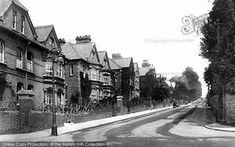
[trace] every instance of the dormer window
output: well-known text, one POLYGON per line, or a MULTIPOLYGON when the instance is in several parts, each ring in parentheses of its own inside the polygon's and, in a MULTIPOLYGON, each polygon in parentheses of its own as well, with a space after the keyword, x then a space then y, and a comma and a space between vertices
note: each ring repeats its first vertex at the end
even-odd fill
POLYGON ((17 12, 15 11, 13 11, 13 17, 12 28, 16 30, 16 26, 17 16, 17 12))
POLYGON ((21 18, 21 33, 24 34, 25 32, 25 17, 23 15, 21 18))

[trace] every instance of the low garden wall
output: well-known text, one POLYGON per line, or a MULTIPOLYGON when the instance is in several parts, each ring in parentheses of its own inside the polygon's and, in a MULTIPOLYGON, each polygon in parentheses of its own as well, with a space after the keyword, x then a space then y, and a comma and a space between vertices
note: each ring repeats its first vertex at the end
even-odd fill
MULTIPOLYGON (((27 130, 23 130, 20 126, 20 124, 19 111, 0 111, 0 134, 24 133, 38 131, 48 129, 50 129, 52 125, 52 113, 50 112, 35 111, 31 111, 29 115, 29 130, 27 127, 27 130)), ((67 114, 57 113, 56 118, 56 123, 58 127, 63 126, 65 122, 69 122, 78 123, 99 119, 111 117, 115 114, 116 115, 120 115, 127 114, 127 109, 125 108, 121 113, 119 109, 115 110, 114 110, 112 106, 108 105, 109 106, 103 107, 94 111, 88 112, 81 111, 76 114, 67 114)), ((149 107, 144 105, 136 105, 131 107, 130 112, 131 113, 142 111, 144 111, 148 109, 153 109, 149 107)), ((157 104, 155 108, 158 108, 163 107, 168 105, 164 104, 166 105, 161 104, 157 104)))
MULTIPOLYGON (((93 120, 110 117, 112 116, 112 112, 110 108, 110 107, 88 113, 84 112, 83 112, 76 114, 69 114, 71 115, 65 114, 56 114, 56 123, 58 127, 63 126, 65 122, 72 121, 70 122, 77 123, 84 122, 88 121, 93 120)), ((17 111, 0 111, 0 134, 24 133, 27 133, 28 131, 20 129, 20 125, 19 112, 17 111)), ((33 111, 30 113, 29 122, 29 126, 30 130, 29 132, 32 132, 41 130, 50 129, 52 125, 52 113, 48 112, 33 111)))
POLYGON ((0 111, 0 132, 1 134, 8 133, 14 133, 19 131, 19 112, 17 111, 0 111))

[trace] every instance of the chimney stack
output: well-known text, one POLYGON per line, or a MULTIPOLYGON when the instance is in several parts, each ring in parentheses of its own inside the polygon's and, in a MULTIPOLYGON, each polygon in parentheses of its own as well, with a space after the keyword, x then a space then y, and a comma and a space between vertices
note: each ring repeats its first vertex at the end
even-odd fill
POLYGON ((122 57, 120 53, 115 53, 113 54, 112 55, 112 59, 115 59, 113 60, 117 59, 121 59, 122 57))
POLYGON ((87 35, 83 36, 77 36, 76 39, 75 39, 77 44, 82 43, 86 43, 91 42, 91 36, 90 35, 87 35))
POLYGON ((60 38, 58 41, 58 44, 61 46, 65 44, 66 42, 64 38, 60 38))
POLYGON ((148 61, 149 60, 143 60, 142 67, 150 67, 151 66, 148 61))

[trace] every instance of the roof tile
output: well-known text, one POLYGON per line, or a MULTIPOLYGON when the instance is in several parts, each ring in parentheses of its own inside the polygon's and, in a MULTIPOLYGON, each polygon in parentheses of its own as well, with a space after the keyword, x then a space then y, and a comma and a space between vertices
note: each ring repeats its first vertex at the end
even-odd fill
POLYGON ((28 11, 28 9, 24 6, 17 0, 0 0, 0 17, 3 16, 4 12, 5 13, 12 3, 14 3, 18 6, 25 10, 26 11, 28 11))
POLYGON ((114 60, 116 64, 117 63, 120 67, 124 68, 129 67, 131 62, 132 58, 119 58, 121 59, 116 59, 114 60))
POLYGON ((35 27, 36 32, 38 36, 38 38, 37 38, 39 42, 43 42, 46 41, 46 40, 48 37, 50 33, 54 27, 53 25, 47 25, 45 26, 39 26, 35 27))

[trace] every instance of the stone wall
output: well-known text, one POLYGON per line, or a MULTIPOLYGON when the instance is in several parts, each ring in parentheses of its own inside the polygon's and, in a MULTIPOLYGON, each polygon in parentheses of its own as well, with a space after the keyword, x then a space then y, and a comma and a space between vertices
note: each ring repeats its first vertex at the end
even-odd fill
MULTIPOLYGON (((24 133, 28 132, 28 131, 24 130, 20 130, 20 126, 19 113, 18 111, 0 111, 0 134, 22 133, 24 133)), ((52 113, 48 112, 31 112, 29 122, 30 130, 29 132, 40 131, 41 130, 50 129, 52 125, 52 113)), ((112 112, 105 109, 105 110, 87 114, 74 114, 70 115, 70 119, 73 123, 77 123, 86 122, 86 121, 100 119, 110 117, 112 116, 112 112)), ((62 114, 57 114, 56 123, 58 127, 63 126, 66 121, 69 118, 68 115, 62 114)))
POLYGON ((210 96, 209 98, 209 102, 211 105, 211 109, 212 113, 216 119, 218 117, 219 109, 219 98, 218 100, 219 96, 217 95, 213 95, 215 96, 210 96))
MULTIPOLYGON (((30 127, 32 132, 35 131, 43 130, 51 128, 52 124, 52 113, 48 112, 32 112, 30 116, 30 127)), ((65 122, 66 118, 64 114, 57 114, 56 121, 58 127, 61 126, 63 126, 64 122, 65 122)))
POLYGON ((226 108, 226 122, 229 123, 234 123, 235 121, 235 93, 234 95, 228 94, 225 95, 225 100, 226 104, 225 102, 226 106, 225 104, 226 108))

